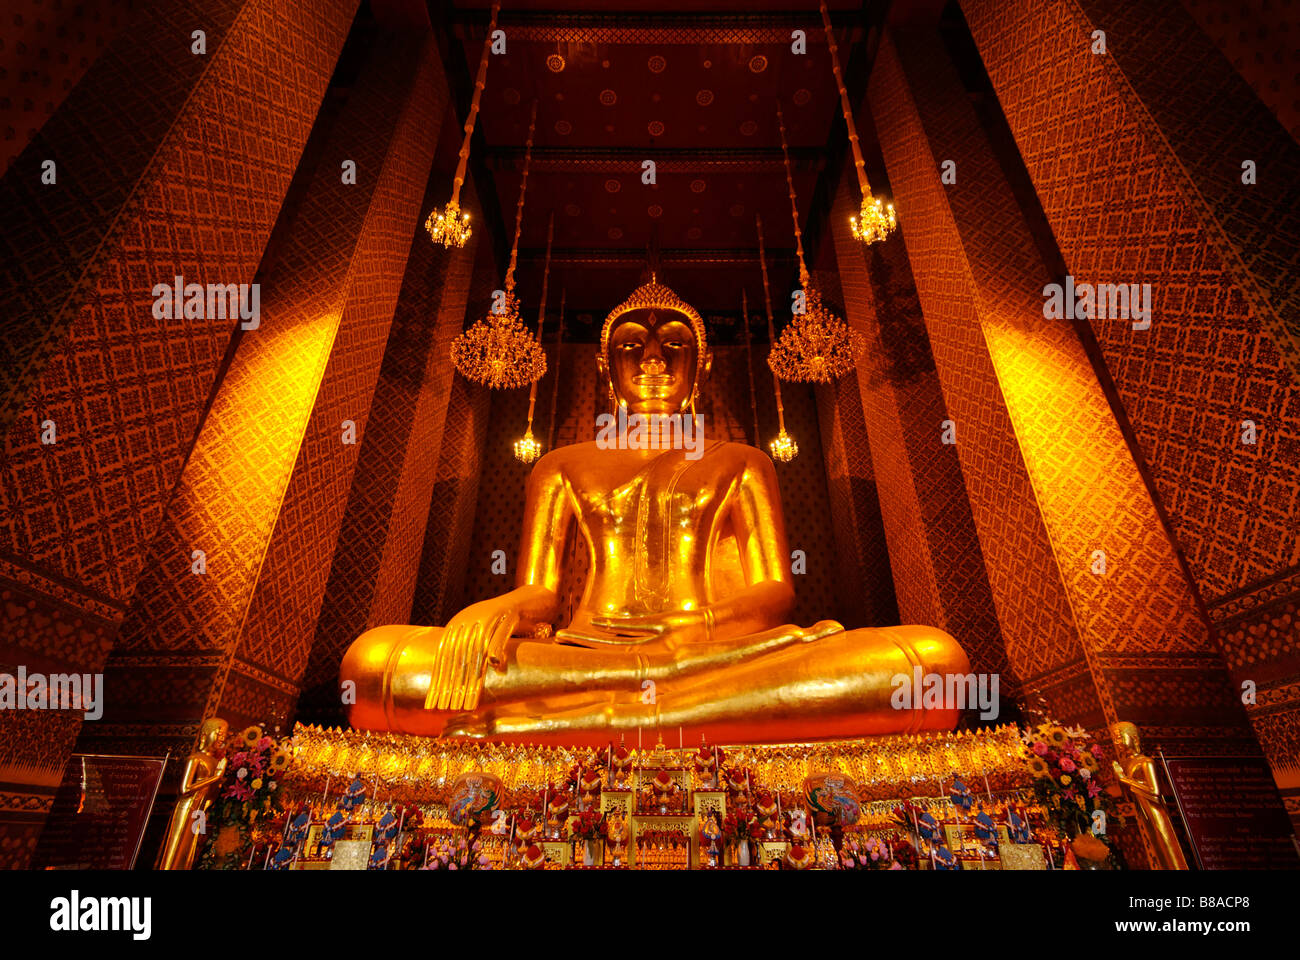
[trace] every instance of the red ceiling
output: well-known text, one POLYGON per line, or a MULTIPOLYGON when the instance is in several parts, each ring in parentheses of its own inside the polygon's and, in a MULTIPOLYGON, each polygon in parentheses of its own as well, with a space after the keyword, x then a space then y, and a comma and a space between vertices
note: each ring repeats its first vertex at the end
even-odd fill
MULTIPOLYGON (((579 11, 612 12, 610 2, 569 2, 562 13, 543 3, 516 2, 501 15, 508 53, 491 57, 479 121, 506 230, 512 231, 531 104, 538 100, 534 155, 523 222, 518 290, 530 317, 536 308, 548 214, 555 214, 555 253, 551 269, 552 311, 563 286, 570 309, 603 312, 617 303, 635 286, 652 233, 663 251, 663 277, 702 311, 738 311, 742 288, 747 286, 753 310, 762 303, 754 214, 763 218, 775 299, 781 299, 797 278, 788 192, 780 157, 776 104, 780 97, 795 170, 801 224, 805 224, 839 102, 817 7, 791 17, 789 3, 708 0, 709 14, 745 13, 744 28, 764 28, 763 11, 775 11, 763 37, 724 43, 729 20, 705 15, 664 16, 672 10, 700 10, 699 3, 658 3, 654 14, 608 20, 579 11), (808 32, 807 54, 795 55, 786 36, 798 24, 808 32), (656 185, 641 183, 640 163, 653 158, 658 165, 656 185), (509 10, 526 11, 512 24, 509 10)), ((482 2, 463 2, 455 30, 470 74, 476 70, 486 26, 482 2)), ((864 31, 854 28, 837 30, 842 65, 864 31)), ((832 9, 860 9, 860 4, 834 3, 832 9)))

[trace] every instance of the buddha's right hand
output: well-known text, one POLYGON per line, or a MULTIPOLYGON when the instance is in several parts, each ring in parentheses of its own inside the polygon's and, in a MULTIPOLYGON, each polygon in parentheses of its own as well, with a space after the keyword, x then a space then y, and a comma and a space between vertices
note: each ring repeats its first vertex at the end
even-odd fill
POLYGON ((521 617, 520 608, 503 596, 473 604, 455 615, 442 632, 432 668, 425 708, 443 710, 472 710, 477 708, 482 689, 485 667, 489 664, 500 671, 505 665, 505 647, 521 617))

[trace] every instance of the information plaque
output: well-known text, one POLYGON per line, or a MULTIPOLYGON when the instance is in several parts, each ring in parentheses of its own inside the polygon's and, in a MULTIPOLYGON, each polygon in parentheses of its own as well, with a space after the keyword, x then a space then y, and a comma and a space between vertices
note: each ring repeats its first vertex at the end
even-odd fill
POLYGON ((32 866, 37 869, 132 869, 168 758, 72 754, 33 858, 32 866))
POLYGON ((1164 758, 1166 770, 1189 838, 1201 870, 1300 868, 1293 830, 1266 760, 1254 757, 1199 757, 1191 758, 1164 758))

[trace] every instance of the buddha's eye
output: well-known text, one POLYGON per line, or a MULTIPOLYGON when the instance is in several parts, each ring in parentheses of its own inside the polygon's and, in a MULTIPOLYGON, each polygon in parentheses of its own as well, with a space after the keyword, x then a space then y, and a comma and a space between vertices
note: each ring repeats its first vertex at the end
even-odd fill
POLYGON ((674 339, 664 342, 663 347, 670 349, 681 349, 685 347, 684 341, 674 339))
POLYGON ((638 350, 642 348, 642 344, 637 341, 628 340, 618 344, 617 349, 624 351, 638 350))

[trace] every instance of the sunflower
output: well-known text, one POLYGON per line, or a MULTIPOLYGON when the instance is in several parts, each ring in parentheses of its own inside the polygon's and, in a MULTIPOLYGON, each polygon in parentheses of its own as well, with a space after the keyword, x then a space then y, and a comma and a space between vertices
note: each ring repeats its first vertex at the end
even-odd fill
POLYGON ((1091 773, 1096 773, 1099 769, 1099 764, 1095 756, 1089 751, 1083 751, 1080 756, 1078 761, 1080 765, 1086 769, 1091 773))
POLYGON ((1028 762, 1028 766, 1030 771, 1035 777, 1040 779, 1049 775, 1049 765, 1042 757, 1034 756, 1028 762))
POLYGON ((251 747, 262 737, 263 731, 259 726, 253 725, 244 730, 240 737, 246 746, 251 747))
POLYGON ((291 758, 288 752, 282 748, 278 748, 270 760, 270 767, 273 772, 278 772, 283 770, 289 765, 291 758))
POLYGON ((1057 726, 1052 726, 1047 730, 1046 737, 1048 741, 1053 747, 1060 748, 1068 741, 1068 735, 1064 728, 1057 726))

